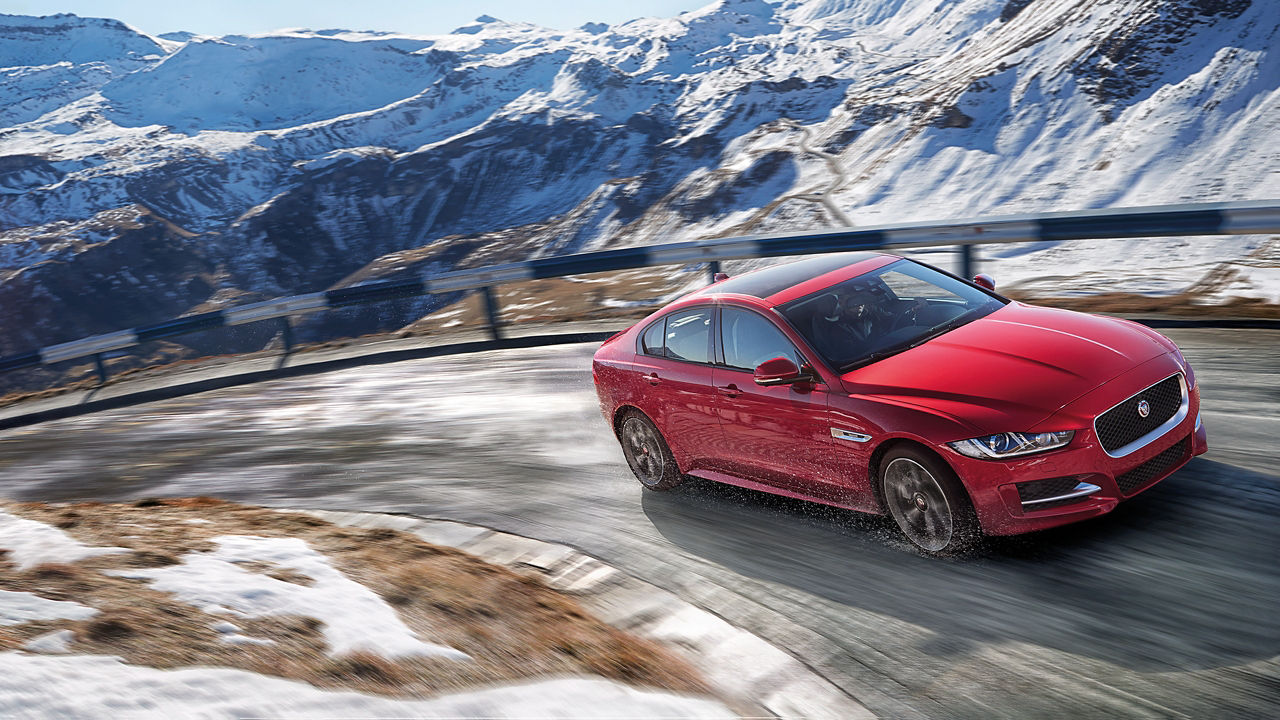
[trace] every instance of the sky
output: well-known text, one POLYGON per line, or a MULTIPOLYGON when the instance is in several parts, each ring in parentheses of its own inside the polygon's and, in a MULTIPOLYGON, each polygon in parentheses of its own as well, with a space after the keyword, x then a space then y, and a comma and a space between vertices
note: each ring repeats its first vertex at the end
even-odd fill
POLYGON ((212 35, 260 33, 288 27, 317 29, 383 30, 411 34, 442 34, 472 22, 476 17, 485 14, 509 21, 525 21, 561 30, 592 22, 614 24, 635 18, 653 16, 666 17, 709 4, 713 0, 556 0, 537 2, 518 0, 215 0, 211 2, 183 2, 172 0, 0 0, 0 13, 36 15, 71 13, 88 17, 107 17, 120 20, 142 31, 155 35, 180 30, 212 35))

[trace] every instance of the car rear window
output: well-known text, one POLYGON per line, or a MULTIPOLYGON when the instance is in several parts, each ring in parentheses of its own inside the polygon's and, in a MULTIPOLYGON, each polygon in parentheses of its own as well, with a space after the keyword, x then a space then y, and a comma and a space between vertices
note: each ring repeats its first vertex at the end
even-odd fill
POLYGON ((650 325, 643 333, 641 343, 641 352, 649 355, 662 356, 664 352, 665 318, 662 318, 650 325))

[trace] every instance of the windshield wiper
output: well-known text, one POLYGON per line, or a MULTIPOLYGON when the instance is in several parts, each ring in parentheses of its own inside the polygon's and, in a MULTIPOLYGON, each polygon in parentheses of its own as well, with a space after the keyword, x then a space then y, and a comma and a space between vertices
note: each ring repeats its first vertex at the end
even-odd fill
POLYGON ((886 349, 879 350, 871 353, 866 356, 841 367, 839 370, 841 374, 857 368, 899 353, 915 346, 914 341, 906 343, 901 343, 886 349))
POLYGON ((922 336, 893 346, 889 348, 876 351, 866 356, 841 367, 838 372, 843 373, 916 347, 970 321, 972 315, 976 310, 965 313, 931 329, 922 336))
POLYGON ((922 337, 912 342, 910 347, 915 347, 969 322, 973 318, 969 317, 976 311, 969 311, 946 322, 939 326, 937 326, 922 337))

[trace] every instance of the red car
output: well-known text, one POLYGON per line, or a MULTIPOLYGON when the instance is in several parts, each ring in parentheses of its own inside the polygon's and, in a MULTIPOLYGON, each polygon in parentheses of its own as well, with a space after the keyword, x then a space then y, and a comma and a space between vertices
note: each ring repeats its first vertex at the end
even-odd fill
POLYGON ((667 306, 602 344, 594 356, 593 373, 603 413, 619 439, 630 467, 648 490, 669 490, 688 475, 869 513, 890 514, 911 542, 929 553, 948 553, 969 547, 981 537, 1040 530, 1100 515, 1158 482, 1207 449, 1194 373, 1172 340, 1134 322, 1012 302, 997 294, 986 275, 969 282, 921 263, 887 254, 849 253, 811 258, 721 280, 667 306))

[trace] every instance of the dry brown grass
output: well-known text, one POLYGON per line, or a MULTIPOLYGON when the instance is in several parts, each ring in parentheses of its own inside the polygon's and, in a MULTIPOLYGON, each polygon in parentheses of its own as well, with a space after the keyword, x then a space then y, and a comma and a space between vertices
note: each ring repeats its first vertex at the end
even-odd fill
MULTIPOLYGON (((512 283, 493 288, 500 310, 500 320, 510 325, 534 324, 611 319, 627 320, 641 318, 661 306, 660 300, 681 289, 693 276, 689 274, 654 273, 650 268, 564 278, 550 278, 512 283), (640 305, 617 307, 606 304, 612 299, 640 305)), ((487 320, 479 297, 469 297, 438 310, 401 330, 399 335, 441 334, 462 329, 474 329, 486 326, 487 320)))
MULTIPOLYGON (((634 684, 690 693, 708 692, 695 670, 666 649, 601 622, 571 598, 548 587, 537 577, 518 574, 452 548, 431 545, 412 535, 393 530, 344 528, 304 514, 280 512, 207 498, 148 499, 131 504, 6 504, 8 512, 57 526, 87 544, 128 548, 128 553, 98 556, 70 564, 44 564, 20 572, 0 556, 0 588, 32 592, 49 599, 74 601, 100 609, 99 615, 84 621, 39 621, 0 629, 0 649, 15 649, 37 635, 64 628, 74 630, 73 652, 118 655, 132 663, 168 668, 196 665, 235 667, 330 687, 393 695, 420 696, 480 685, 550 675, 591 673, 634 684), (454 647, 472 656, 471 663, 427 658, 388 659, 366 651, 337 658, 327 655, 320 622, 310 617, 274 616, 255 619, 212 615, 149 587, 146 581, 110 576, 104 570, 158 567, 178 563, 183 554, 213 549, 212 538, 225 535, 302 538, 348 576, 382 596, 422 639, 454 647), (273 640, 271 645, 227 644, 211 626, 230 619, 244 635, 273 640)), ((310 579, 297 573, 257 562, 240 567, 306 585, 310 579)))
POLYGON ((1005 294, 1009 297, 1031 303, 1085 312, 1136 315, 1163 315, 1205 318, 1253 318, 1280 319, 1280 304, 1269 303, 1260 298, 1234 298, 1226 302, 1209 305, 1204 303, 1202 295, 1190 294, 1157 297, 1122 293, 1110 293, 1073 297, 1048 297, 1032 296, 1012 291, 1005 294))

